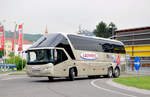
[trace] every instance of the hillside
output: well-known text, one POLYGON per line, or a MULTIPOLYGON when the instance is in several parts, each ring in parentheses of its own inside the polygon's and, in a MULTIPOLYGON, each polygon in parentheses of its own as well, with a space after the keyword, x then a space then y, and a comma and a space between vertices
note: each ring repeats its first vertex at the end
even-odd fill
MULTIPOLYGON (((31 41, 29 42, 34 42, 38 40, 42 35, 43 34, 28 34, 24 33, 23 35, 23 39, 26 40, 31 41)), ((5 31, 5 37, 8 38, 13 38, 13 32, 9 31, 5 31)), ((16 35, 16 40, 18 38, 18 34, 16 32, 17 37, 16 35)))

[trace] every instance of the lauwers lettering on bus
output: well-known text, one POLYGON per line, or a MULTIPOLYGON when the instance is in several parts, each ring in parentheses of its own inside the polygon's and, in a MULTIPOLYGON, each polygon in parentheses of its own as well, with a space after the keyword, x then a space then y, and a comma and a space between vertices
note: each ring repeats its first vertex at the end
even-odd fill
POLYGON ((85 52, 81 53, 81 56, 79 56, 83 59, 88 60, 96 60, 98 57, 96 53, 90 52, 85 52))

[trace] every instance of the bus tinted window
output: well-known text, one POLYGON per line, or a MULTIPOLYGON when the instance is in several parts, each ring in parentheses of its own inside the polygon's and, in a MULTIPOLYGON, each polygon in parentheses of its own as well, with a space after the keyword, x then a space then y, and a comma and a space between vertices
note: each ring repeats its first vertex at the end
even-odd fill
POLYGON ((101 52, 114 53, 125 53, 125 50, 123 45, 121 45, 121 43, 113 41, 113 42, 108 40, 98 39, 90 38, 79 36, 72 35, 68 35, 68 37, 71 42, 73 46, 76 50, 80 50, 95 51, 101 52))
POLYGON ((81 50, 94 51, 98 51, 102 52, 102 48, 100 44, 99 46, 99 41, 97 40, 95 40, 91 38, 82 37, 80 36, 68 35, 68 37, 70 40, 73 46, 76 50, 81 50))
POLYGON ((103 44, 102 47, 104 51, 104 52, 111 53, 119 53, 124 54, 125 53, 125 49, 124 46, 120 45, 110 44, 105 43, 107 44, 103 44))

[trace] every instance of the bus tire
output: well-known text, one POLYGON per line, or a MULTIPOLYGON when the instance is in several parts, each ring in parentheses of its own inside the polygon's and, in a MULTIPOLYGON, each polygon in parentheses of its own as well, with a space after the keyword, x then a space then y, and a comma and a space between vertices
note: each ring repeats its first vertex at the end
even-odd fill
POLYGON ((111 66, 109 69, 108 67, 108 71, 107 76, 108 78, 112 78, 113 76, 113 70, 111 66))
POLYGON ((95 78, 95 76, 88 76, 89 79, 91 79, 95 78))
POLYGON ((53 77, 48 76, 48 80, 51 81, 55 80, 54 79, 53 77))
POLYGON ((100 78, 100 75, 94 75, 92 76, 88 76, 89 79, 100 78))
POLYGON ((71 68, 69 71, 69 77, 70 81, 74 81, 75 73, 74 68, 71 68))
POLYGON ((115 78, 118 78, 120 76, 120 72, 119 68, 115 68, 114 73, 115 74, 113 74, 115 78))

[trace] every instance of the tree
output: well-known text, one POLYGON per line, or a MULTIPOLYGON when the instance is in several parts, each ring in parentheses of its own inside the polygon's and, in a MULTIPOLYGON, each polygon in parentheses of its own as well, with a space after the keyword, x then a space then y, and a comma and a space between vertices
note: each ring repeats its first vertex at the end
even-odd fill
POLYGON ((107 31, 107 24, 102 21, 97 25, 96 24, 96 28, 93 33, 98 37, 107 37, 107 33, 106 35, 107 31))
POLYGON ((112 34, 116 29, 114 28, 116 28, 115 24, 111 22, 107 27, 107 24, 102 21, 97 25, 96 24, 96 29, 92 32, 98 37, 108 38, 112 36, 112 34))

